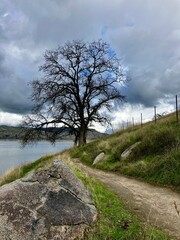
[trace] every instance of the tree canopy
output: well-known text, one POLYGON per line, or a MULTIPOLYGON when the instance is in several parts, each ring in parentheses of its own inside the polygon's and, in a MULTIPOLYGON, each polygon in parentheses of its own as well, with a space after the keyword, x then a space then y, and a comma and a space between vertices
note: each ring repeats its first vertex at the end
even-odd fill
POLYGON ((87 130, 95 123, 100 123, 104 124, 109 121, 108 117, 102 114, 102 109, 112 110, 114 100, 122 101, 124 97, 121 93, 121 87, 120 87, 125 80, 119 60, 109 44, 100 40, 88 43, 83 41, 78 40, 76 41, 68 42, 54 50, 49 50, 45 52, 44 59, 44 64, 38 69, 43 73, 43 77, 40 79, 34 80, 30 83, 33 89, 32 98, 34 103, 34 107, 31 114, 26 116, 22 125, 28 129, 24 135, 23 142, 26 143, 32 141, 37 140, 40 134, 39 130, 50 127, 56 129, 56 131, 47 132, 47 139, 54 142, 59 132, 68 127, 75 137, 75 141, 80 146, 86 143, 87 130), (60 128, 56 128, 59 126, 63 126, 60 128))

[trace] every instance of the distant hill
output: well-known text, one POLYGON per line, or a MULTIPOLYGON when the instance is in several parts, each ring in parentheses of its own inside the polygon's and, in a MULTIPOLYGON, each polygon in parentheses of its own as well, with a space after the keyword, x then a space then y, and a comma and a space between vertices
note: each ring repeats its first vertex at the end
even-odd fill
MULTIPOLYGON (((1 125, 0 128, 0 140, 21 140, 22 138, 22 129, 19 127, 3 125, 1 125)), ((91 140, 93 139, 97 139, 103 137, 108 135, 105 133, 101 133, 97 131, 94 129, 90 129, 88 130, 87 139, 91 140)), ((73 140, 74 138, 74 136, 70 133, 70 129, 68 128, 64 128, 62 133, 58 135, 57 140, 73 140)), ((43 130, 42 133, 44 132, 43 131, 49 131, 49 132, 53 131, 57 131, 60 129, 58 128, 46 128, 48 129, 43 129, 43 130)), ((42 140, 45 140, 45 135, 42 134, 42 138, 42 140)))

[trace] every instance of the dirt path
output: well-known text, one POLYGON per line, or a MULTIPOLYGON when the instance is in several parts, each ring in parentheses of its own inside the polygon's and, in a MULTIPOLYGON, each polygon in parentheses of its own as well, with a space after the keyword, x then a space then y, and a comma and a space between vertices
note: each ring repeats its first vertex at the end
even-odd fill
POLYGON ((78 161, 76 161, 77 166, 92 176, 104 183, 108 186, 116 193, 128 204, 130 208, 136 212, 136 214, 144 218, 148 222, 162 229, 171 236, 171 240, 172 239, 180 240, 180 194, 174 192, 169 189, 165 188, 155 187, 149 184, 133 179, 128 178, 123 176, 105 172, 98 170, 89 168, 78 161))

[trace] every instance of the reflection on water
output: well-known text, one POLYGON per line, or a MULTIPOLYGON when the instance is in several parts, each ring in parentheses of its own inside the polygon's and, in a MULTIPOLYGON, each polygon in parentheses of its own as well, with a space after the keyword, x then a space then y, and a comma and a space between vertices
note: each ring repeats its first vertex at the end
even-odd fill
POLYGON ((31 162, 39 158, 44 155, 59 152, 65 149, 70 148, 73 144, 73 142, 58 142, 54 145, 53 145, 48 142, 44 141, 38 142, 38 144, 33 146, 28 146, 24 148, 21 148, 21 146, 19 142, 15 141, 0 141, 0 175, 4 174, 6 171, 12 168, 28 162, 31 162))

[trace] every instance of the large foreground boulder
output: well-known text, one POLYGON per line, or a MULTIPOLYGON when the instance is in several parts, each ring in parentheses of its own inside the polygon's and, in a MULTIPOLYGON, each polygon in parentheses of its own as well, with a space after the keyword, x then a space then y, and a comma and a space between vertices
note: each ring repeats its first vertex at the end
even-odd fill
POLYGON ((52 240, 61 240, 82 239, 87 226, 93 223, 97 215, 96 210, 92 202, 89 194, 80 180, 75 176, 67 165, 62 161, 56 160, 48 167, 36 171, 21 179, 5 185, 0 188, 0 239, 3 240, 52 240))

